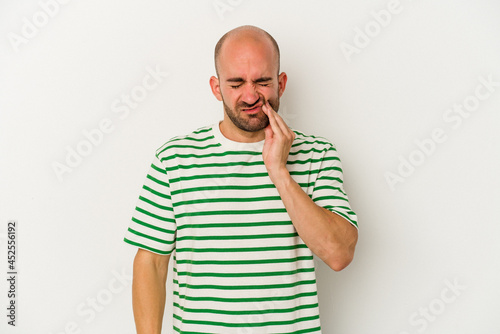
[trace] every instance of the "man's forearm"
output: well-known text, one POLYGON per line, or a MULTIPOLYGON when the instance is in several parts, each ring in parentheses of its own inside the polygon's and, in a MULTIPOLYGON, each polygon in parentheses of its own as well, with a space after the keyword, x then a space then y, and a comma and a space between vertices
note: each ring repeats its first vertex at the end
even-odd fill
POLYGON ((270 178, 277 188, 286 209, 299 235, 312 252, 319 257, 334 270, 343 270, 352 260, 357 239, 357 229, 346 220, 338 215, 315 204, 296 182, 292 178, 286 166, 289 153, 295 137, 294 133, 271 107, 268 100, 262 109, 269 118, 269 124, 265 129, 265 141, 262 156, 270 178))
POLYGON ((352 261, 357 240, 358 234, 357 229, 344 218, 330 211, 315 204, 312 200, 293 179, 290 175, 288 171, 283 170, 279 176, 274 177, 274 182, 287 211, 297 232, 309 249, 333 269, 337 271, 343 269, 352 261))
POLYGON ((141 253, 138 253, 134 261, 132 293, 134 317, 138 334, 160 334, 161 330, 166 298, 166 290, 165 286, 167 273, 168 258, 164 259, 161 263, 156 263, 148 256, 141 256, 141 253))

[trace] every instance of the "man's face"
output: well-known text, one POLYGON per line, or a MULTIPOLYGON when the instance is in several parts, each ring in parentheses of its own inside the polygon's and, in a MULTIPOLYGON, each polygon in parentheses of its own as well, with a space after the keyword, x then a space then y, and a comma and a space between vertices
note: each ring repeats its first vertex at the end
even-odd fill
POLYGON ((269 123, 269 119, 262 110, 262 106, 267 100, 276 112, 279 108, 279 100, 284 90, 284 80, 286 83, 286 74, 278 75, 277 57, 271 43, 252 40, 246 41, 228 41, 221 51, 219 62, 219 70, 218 87, 220 94, 220 98, 223 102, 225 113, 235 126, 244 131, 255 132, 264 129, 269 123))
POLYGON ((276 111, 279 107, 279 98, 273 99, 265 99, 264 95, 259 95, 259 98, 253 104, 249 104, 243 101, 235 103, 234 107, 232 108, 228 105, 223 94, 223 103, 225 112, 229 118, 239 129, 251 132, 259 131, 265 128, 269 123, 268 116, 263 113, 261 109, 262 105, 268 100, 271 106, 276 111))

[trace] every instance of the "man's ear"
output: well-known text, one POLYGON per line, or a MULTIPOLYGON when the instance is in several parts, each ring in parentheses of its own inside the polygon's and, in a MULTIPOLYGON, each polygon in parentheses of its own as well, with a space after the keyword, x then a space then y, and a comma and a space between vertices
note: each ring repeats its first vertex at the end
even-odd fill
POLYGON ((285 72, 283 72, 279 75, 278 79, 279 91, 279 96, 280 98, 283 94, 285 90, 287 81, 287 76, 285 72))
POLYGON ((217 100, 222 101, 222 96, 220 90, 220 85, 218 77, 212 76, 209 81, 211 89, 213 94, 217 99, 217 100))

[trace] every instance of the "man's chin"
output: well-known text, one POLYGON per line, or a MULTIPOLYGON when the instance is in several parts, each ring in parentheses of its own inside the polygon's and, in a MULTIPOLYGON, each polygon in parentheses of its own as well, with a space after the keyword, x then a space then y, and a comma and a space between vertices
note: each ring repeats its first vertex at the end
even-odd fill
POLYGON ((251 118, 247 120, 239 120, 235 122, 233 122, 236 126, 242 130, 249 132, 257 132, 262 130, 268 126, 269 122, 268 116, 264 114, 262 118, 251 118))
POLYGON ((232 110, 224 103, 224 109, 226 114, 234 125, 241 130, 248 132, 257 132, 262 130, 267 127, 269 123, 269 119, 267 115, 263 112, 262 107, 258 107, 257 110, 238 108, 237 107, 236 112, 232 110), (250 110, 246 113, 245 110, 250 110))

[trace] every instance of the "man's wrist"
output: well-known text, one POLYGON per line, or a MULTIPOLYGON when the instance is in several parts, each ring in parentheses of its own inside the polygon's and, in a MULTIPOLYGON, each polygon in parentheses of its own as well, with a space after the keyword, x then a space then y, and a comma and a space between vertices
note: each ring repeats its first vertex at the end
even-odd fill
POLYGON ((268 171, 269 176, 274 185, 279 189, 287 187, 293 180, 289 172, 285 167, 273 172, 268 171))

